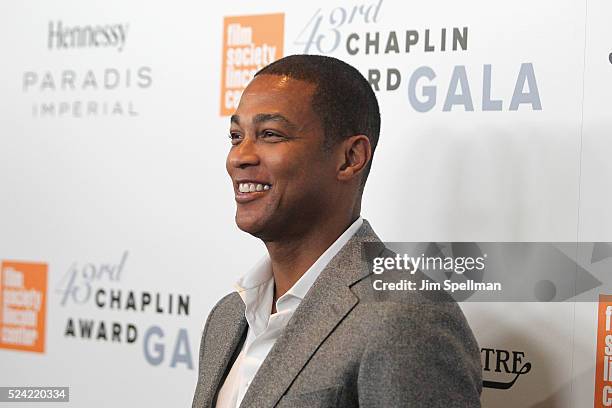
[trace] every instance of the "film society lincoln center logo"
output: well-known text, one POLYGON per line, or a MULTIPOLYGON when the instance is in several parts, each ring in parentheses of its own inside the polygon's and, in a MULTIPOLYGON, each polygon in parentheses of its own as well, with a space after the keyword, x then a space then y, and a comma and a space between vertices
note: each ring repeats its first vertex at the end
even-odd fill
POLYGON ((284 32, 284 13, 272 14, 225 17, 223 27, 223 48, 222 58, 220 116, 227 116, 232 114, 237 106, 242 92, 258 70, 283 56, 284 32))
POLYGON ((43 263, 15 262, 5 261, 0 264, 0 348, 12 349, 26 351, 43 353, 45 345, 45 325, 47 282, 47 265, 43 263))
POLYGON ((600 294, 599 299, 597 318, 597 330, 596 363, 594 401, 594 407, 608 407, 612 406, 612 295, 604 294, 600 294))

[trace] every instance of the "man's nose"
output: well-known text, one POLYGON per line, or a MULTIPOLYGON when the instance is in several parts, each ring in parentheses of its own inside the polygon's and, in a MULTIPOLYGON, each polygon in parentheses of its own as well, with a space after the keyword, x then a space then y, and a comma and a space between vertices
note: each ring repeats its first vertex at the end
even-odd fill
POLYGON ((259 164, 259 157, 257 153, 257 148, 252 138, 246 137, 236 146, 230 150, 229 157, 229 161, 231 166, 235 168, 243 168, 249 166, 253 166, 259 164))

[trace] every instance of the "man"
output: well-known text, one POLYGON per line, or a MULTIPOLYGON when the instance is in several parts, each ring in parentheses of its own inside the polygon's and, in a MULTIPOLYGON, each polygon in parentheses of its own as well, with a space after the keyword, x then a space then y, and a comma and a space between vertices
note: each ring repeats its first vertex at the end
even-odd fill
POLYGON ((237 227, 263 241, 269 255, 251 271, 238 280, 237 291, 221 299, 209 314, 201 340, 199 376, 192 407, 381 407, 480 406, 481 371, 478 347, 459 307, 453 302, 427 299, 417 294, 379 294, 372 289, 372 272, 366 260, 369 256, 391 254, 360 214, 361 198, 381 128, 378 101, 366 80, 354 67, 334 58, 296 54, 282 59, 260 70, 244 92, 230 125, 231 147, 225 164, 235 189, 237 227), (366 249, 364 242, 373 244, 366 249))

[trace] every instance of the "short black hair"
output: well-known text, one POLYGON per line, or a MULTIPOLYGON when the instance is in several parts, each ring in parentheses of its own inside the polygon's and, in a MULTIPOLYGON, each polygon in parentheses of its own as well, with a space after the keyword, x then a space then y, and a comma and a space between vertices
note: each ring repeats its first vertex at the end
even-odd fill
MULTIPOLYGON (((360 134, 367 135, 372 148, 372 158, 379 139, 381 121, 379 107, 375 94, 367 80, 356 68, 336 58, 326 56, 302 54, 287 56, 276 61, 259 70, 255 75, 271 75, 284 76, 314 84, 316 88, 311 101, 313 110, 320 118, 324 131, 324 148, 329 151, 334 145, 348 137, 360 134)), ((370 171, 372 159, 363 172, 362 187, 363 187, 370 171)))

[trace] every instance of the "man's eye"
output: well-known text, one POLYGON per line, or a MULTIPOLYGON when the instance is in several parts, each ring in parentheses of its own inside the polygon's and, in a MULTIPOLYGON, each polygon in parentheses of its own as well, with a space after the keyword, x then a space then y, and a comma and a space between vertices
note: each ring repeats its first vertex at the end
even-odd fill
POLYGON ((263 132, 262 133, 262 138, 271 139, 275 140, 276 139, 280 140, 280 139, 284 138, 282 136, 272 131, 267 130, 263 132))
POLYGON ((228 136, 230 139, 232 144, 237 144, 241 140, 241 136, 239 133, 231 132, 230 133, 228 136))

